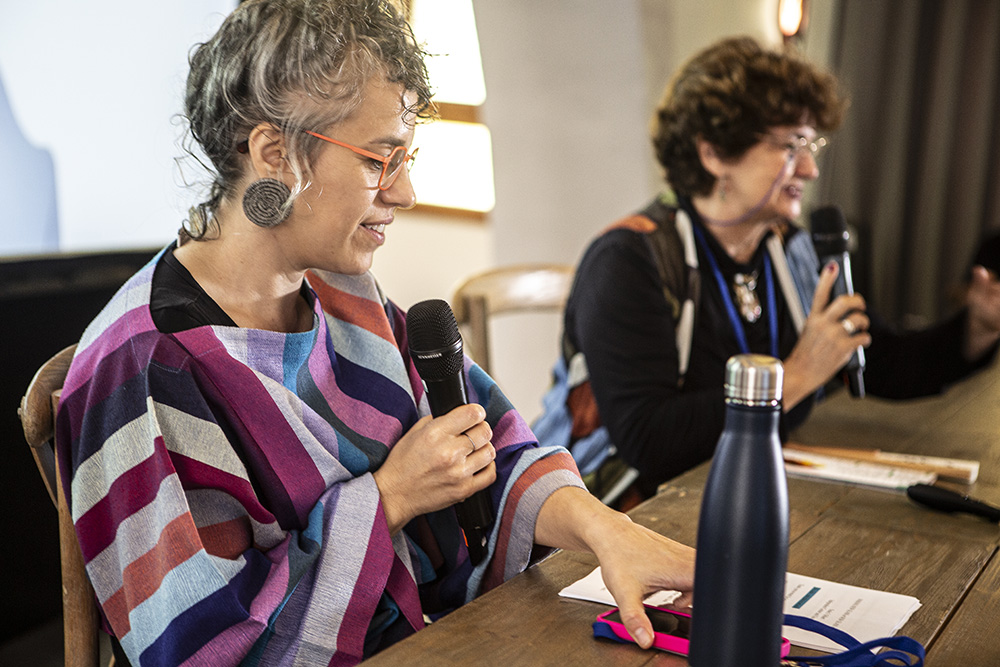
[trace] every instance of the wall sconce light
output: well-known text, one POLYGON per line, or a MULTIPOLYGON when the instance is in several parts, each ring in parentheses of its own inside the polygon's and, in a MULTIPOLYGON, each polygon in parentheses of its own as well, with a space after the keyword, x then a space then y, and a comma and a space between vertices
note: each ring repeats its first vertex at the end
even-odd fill
POLYGON ((778 0, 778 27, 786 44, 802 36, 805 30, 807 19, 807 0, 778 0))

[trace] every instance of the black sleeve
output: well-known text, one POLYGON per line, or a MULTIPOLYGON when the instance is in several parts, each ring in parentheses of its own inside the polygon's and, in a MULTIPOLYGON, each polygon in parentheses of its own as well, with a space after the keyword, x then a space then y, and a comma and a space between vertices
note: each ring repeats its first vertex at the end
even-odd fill
POLYGON ((981 358, 972 362, 967 361, 962 354, 962 345, 966 335, 967 311, 963 310, 954 316, 926 329, 905 332, 895 330, 870 310, 872 342, 866 352, 865 382, 867 391, 873 395, 885 398, 903 399, 934 395, 942 392, 951 384, 966 377, 975 371, 989 364, 997 353, 996 345, 981 358))
POLYGON ((676 322, 666 301, 649 247, 643 234, 618 229, 602 236, 590 247, 581 262, 567 314, 567 329, 574 345, 585 354, 592 388, 601 418, 623 458, 640 472, 640 486, 646 494, 653 492, 657 485, 711 457, 722 425, 724 406, 721 382, 715 389, 686 392, 678 391, 678 361, 675 342, 676 322))

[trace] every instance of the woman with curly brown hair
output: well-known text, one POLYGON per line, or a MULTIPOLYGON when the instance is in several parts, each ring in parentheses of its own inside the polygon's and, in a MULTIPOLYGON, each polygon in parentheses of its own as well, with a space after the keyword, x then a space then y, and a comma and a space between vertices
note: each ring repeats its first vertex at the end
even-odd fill
POLYGON ((1000 334, 1000 286, 980 275, 978 303, 960 316, 919 334, 900 335, 870 319, 861 295, 829 297, 839 270, 834 262, 821 269, 809 235, 798 225, 805 185, 819 176, 816 155, 828 142, 821 134, 837 129, 846 106, 833 76, 790 52, 764 49, 751 38, 728 38, 689 59, 670 81, 652 124, 653 145, 670 189, 638 214, 619 221, 592 242, 581 261, 565 314, 562 356, 555 367, 555 384, 546 398, 546 411, 534 427, 541 441, 570 447, 592 491, 603 496, 621 460, 638 471, 638 496, 652 495, 657 485, 711 457, 724 420, 723 383, 725 362, 734 354, 753 352, 781 358, 785 367, 783 431, 803 422, 820 389, 838 373, 859 346, 868 347, 868 392, 882 396, 905 397, 934 393, 987 362, 1000 334))

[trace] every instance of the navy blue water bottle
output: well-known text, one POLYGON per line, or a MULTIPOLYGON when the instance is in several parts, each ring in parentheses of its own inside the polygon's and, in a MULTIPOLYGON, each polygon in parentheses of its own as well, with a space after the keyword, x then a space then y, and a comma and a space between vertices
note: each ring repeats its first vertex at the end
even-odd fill
POLYGON ((689 662, 694 667, 775 667, 780 664, 783 605, 789 534, 788 494, 779 434, 783 369, 779 360, 765 355, 741 354, 727 360, 725 390, 726 410, 724 428, 717 446, 704 491, 699 519, 689 662))

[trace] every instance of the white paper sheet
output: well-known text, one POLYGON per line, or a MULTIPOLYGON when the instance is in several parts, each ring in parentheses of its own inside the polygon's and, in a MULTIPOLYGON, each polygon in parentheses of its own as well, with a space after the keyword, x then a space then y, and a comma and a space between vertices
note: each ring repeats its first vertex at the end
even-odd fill
MULTIPOLYGON (((597 567, 585 577, 571 584, 560 591, 560 596, 578 599, 616 606, 614 599, 604 583, 601 573, 601 568, 597 567)), ((682 594, 677 591, 659 591, 644 599, 645 603, 654 606, 664 606, 670 604, 682 594)))
MULTIPOLYGON (((909 596, 859 587, 788 573, 786 577, 784 612, 814 619, 843 631, 863 643, 871 640, 894 636, 921 605, 917 598, 909 596)), ((785 626, 784 635, 796 646, 831 652, 840 652, 843 648, 821 636, 796 628, 785 626)))
MULTIPOLYGON (((857 587, 800 575, 789 572, 786 576, 784 613, 808 617, 844 631, 862 643, 875 639, 893 636, 921 605, 915 597, 857 587)), ((599 567, 585 577, 560 590, 560 596, 616 606, 614 600, 604 584, 599 567)), ((784 626, 783 633, 795 646, 829 652, 840 652, 843 648, 824 637, 794 627, 784 626)), ((646 598, 646 604, 657 606, 669 604, 681 594, 676 591, 660 591, 646 598)))

